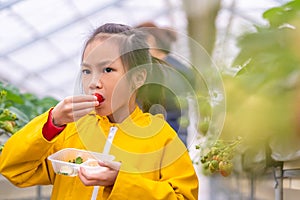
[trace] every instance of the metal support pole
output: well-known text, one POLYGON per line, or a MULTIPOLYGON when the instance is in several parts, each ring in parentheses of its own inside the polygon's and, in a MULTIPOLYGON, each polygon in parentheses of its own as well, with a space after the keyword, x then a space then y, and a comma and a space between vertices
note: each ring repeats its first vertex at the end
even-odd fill
POLYGON ((253 200, 255 199, 255 175, 253 171, 251 171, 250 176, 250 182, 251 186, 250 189, 251 187, 250 195, 250 199, 253 200))
POLYGON ((283 200, 283 166, 277 166, 279 167, 274 167, 273 170, 275 182, 274 188, 275 190, 275 200, 283 200))
POLYGON ((38 200, 42 200, 42 193, 41 195, 42 191, 40 190, 42 190, 41 186, 37 186, 37 195, 36 199, 38 200))

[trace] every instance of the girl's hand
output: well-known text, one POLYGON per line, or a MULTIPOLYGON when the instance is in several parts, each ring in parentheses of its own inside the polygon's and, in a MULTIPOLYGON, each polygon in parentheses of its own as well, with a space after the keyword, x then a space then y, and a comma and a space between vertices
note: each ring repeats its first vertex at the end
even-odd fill
POLYGON ((121 163, 119 162, 112 161, 108 162, 98 161, 99 166, 103 167, 98 171, 93 173, 89 173, 88 171, 81 167, 79 171, 78 175, 84 185, 89 186, 110 186, 114 184, 120 169, 121 163))
POLYGON ((52 111, 53 121, 53 123, 57 126, 62 126, 67 124, 68 123, 73 122, 79 119, 93 110, 95 106, 99 105, 99 103, 94 95, 82 95, 78 96, 71 96, 67 97, 57 104, 52 111))

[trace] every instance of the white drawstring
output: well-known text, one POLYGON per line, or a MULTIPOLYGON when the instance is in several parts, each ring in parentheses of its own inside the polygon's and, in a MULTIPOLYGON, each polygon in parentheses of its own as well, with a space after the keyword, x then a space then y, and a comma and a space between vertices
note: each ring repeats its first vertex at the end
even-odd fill
POLYGON ((97 198, 98 193, 99 189, 99 186, 94 186, 93 192, 92 195, 91 200, 96 200, 97 198))
POLYGON ((116 132, 118 129, 117 127, 113 126, 114 127, 110 127, 110 129, 109 134, 104 147, 103 154, 109 154, 109 153, 111 146, 112 143, 115 136, 116 132))
MULTIPOLYGON (((103 154, 109 154, 110 148, 111 150, 111 145, 115 136, 116 132, 117 132, 118 128, 113 126, 114 127, 110 127, 110 129, 109 134, 104 147, 103 154)), ((91 200, 96 200, 97 198, 98 193, 99 189, 99 186, 94 186, 94 187, 92 195, 91 200)))

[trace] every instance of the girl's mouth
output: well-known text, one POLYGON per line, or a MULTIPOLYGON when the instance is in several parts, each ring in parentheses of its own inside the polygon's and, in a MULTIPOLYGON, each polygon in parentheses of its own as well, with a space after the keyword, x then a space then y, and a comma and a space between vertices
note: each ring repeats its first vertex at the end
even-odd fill
POLYGON ((100 103, 101 103, 105 100, 103 96, 102 95, 98 93, 94 93, 93 95, 97 97, 97 101, 100 103))

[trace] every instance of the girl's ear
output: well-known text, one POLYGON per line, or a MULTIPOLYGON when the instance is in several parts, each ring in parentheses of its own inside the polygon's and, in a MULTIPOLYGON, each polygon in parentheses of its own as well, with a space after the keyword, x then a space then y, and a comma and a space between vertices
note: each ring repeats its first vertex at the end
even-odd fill
POLYGON ((133 76, 133 80, 134 88, 137 89, 144 85, 145 82, 147 77, 147 73, 146 69, 139 69, 138 71, 137 69, 137 73, 136 71, 133 76))

